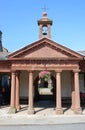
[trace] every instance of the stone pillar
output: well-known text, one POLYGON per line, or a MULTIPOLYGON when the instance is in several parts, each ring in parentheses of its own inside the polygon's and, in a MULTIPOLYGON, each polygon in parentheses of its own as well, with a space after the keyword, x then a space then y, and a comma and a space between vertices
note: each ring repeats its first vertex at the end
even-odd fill
POLYGON ((62 98, 61 100, 61 70, 57 71, 56 72, 56 114, 63 114, 63 112, 61 102, 62 98))
POLYGON ((19 79, 20 73, 18 72, 16 72, 16 109, 19 110, 20 110, 20 104, 19 100, 20 96, 20 77, 19 79))
POLYGON ((78 70, 74 70, 74 80, 75 94, 75 108, 74 112, 77 114, 82 114, 82 111, 80 105, 80 96, 79 83, 79 71, 78 70))
POLYGON ((39 33, 39 39, 43 38, 42 37, 42 25, 39 25, 40 28, 39 33))
POLYGON ((10 108, 9 113, 15 113, 16 112, 15 101, 15 95, 16 87, 16 83, 15 72, 13 70, 11 78, 11 97, 10 108))
POLYGON ((75 108, 75 94, 74 81, 74 75, 75 74, 71 73, 71 85, 72 95, 72 99, 71 110, 74 110, 75 108))
POLYGON ((48 29, 48 38, 51 38, 51 33, 50 30, 51 32, 50 25, 50 24, 47 25, 48 29))
POLYGON ((33 72, 29 72, 29 87, 28 91, 29 89, 28 93, 29 95, 28 96, 29 106, 28 110, 28 114, 34 114, 33 101, 33 72))

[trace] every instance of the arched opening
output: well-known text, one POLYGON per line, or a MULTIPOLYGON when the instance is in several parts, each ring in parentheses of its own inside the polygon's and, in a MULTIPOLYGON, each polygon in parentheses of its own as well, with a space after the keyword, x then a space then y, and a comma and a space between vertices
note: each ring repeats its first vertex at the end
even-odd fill
POLYGON ((55 101, 56 93, 56 80, 54 76, 52 75, 51 74, 49 80, 44 79, 46 78, 42 78, 38 76, 37 76, 34 81, 34 99, 35 101, 44 100, 48 100, 55 101))
POLYGON ((47 26, 43 26, 42 31, 43 36, 47 36, 48 34, 48 30, 47 26))

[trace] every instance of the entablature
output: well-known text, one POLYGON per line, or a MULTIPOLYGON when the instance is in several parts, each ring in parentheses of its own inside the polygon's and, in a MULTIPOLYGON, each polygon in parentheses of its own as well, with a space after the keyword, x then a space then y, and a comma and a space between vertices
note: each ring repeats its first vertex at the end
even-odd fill
POLYGON ((50 64, 52 65, 48 64, 46 64, 38 65, 40 64, 36 65, 38 64, 31 65, 33 64, 28 65, 30 64, 12 64, 11 69, 14 70, 59 70, 57 69, 66 70, 72 70, 79 69, 79 65, 77 64, 66 64, 68 65, 64 64, 58 64, 54 65, 56 64, 50 64))

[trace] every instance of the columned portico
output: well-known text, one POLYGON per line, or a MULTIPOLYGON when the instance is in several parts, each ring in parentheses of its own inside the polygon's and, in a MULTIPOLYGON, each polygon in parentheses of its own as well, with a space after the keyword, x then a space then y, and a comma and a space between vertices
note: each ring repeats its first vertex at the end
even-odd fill
POLYGON ((28 106, 29 104, 28 110, 28 114, 34 114, 33 101, 33 72, 31 71, 29 71, 29 80, 28 93, 28 106))
POLYGON ((61 102, 61 70, 57 70, 59 71, 56 71, 56 114, 63 114, 63 112, 61 102))
POLYGON ((79 70, 74 70, 74 80, 75 94, 75 110, 74 110, 76 114, 81 114, 82 112, 80 105, 80 95, 79 91, 80 93, 79 88, 79 70))

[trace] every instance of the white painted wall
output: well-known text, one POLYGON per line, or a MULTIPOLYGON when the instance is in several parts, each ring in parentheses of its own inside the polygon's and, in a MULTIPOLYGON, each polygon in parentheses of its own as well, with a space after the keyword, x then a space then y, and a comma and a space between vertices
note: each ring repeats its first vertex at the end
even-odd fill
POLYGON ((71 72, 69 71, 63 71, 61 74, 61 87, 62 93, 62 97, 71 97, 71 72))
MULTIPOLYGON (((29 85, 28 87, 29 83, 29 73, 26 71, 21 71, 20 76, 20 97, 24 97, 25 98, 26 97, 27 99, 28 95, 28 89, 29 85)), ((39 72, 37 71, 38 72, 34 72, 33 75, 33 82, 35 80, 38 75, 39 72)))
POLYGON ((29 83, 28 76, 29 76, 27 71, 22 71, 20 74, 20 97, 28 97, 28 81, 29 83))

